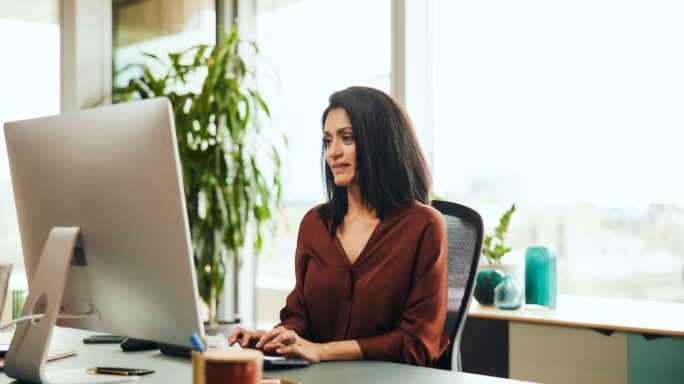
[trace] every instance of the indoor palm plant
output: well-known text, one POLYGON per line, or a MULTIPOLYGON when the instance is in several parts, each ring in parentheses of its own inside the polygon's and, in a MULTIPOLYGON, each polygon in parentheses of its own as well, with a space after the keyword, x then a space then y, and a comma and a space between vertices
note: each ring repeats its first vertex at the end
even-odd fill
MULTIPOLYGON (((114 89, 113 101, 123 101, 164 96, 170 100, 173 107, 196 270, 200 296, 209 308, 209 324, 216 324, 218 308, 226 279, 227 266, 231 263, 237 264, 239 250, 245 246, 253 246, 255 253, 262 247, 262 225, 274 221, 280 201, 281 183, 279 176, 280 158, 277 147, 261 133, 261 122, 270 118, 269 109, 254 85, 254 72, 246 63, 259 54, 255 44, 240 41, 235 27, 215 46, 199 45, 179 53, 170 53, 166 58, 144 53, 140 63, 130 65, 123 70, 136 72, 125 87, 114 89), (247 237, 254 239, 246 245, 247 237)), ((233 307, 237 309, 237 267, 233 277, 233 307)))

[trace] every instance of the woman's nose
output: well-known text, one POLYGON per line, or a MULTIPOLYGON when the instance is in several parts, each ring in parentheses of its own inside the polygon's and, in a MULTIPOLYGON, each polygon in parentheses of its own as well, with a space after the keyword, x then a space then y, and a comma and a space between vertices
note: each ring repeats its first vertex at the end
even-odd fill
POLYGON ((342 155, 342 149, 339 141, 337 140, 333 140, 329 147, 329 152, 332 157, 338 157, 342 155))

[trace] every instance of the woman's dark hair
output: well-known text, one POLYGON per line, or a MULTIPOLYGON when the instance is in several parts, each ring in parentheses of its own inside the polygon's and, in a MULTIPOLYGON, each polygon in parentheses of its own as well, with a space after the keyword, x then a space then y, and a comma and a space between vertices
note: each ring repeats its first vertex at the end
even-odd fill
MULTIPOLYGON (((329 105, 323 113, 322 120, 323 127, 330 111, 339 108, 343 109, 349 117, 353 132, 356 151, 356 180, 360 188, 361 201, 365 206, 374 208, 378 217, 382 220, 389 212, 414 200, 428 205, 431 185, 430 172, 419 145, 412 123, 403 109, 396 101, 382 91, 366 87, 351 87, 332 94, 329 99, 329 105)), ((334 235, 348 209, 347 188, 335 186, 333 174, 325 159, 325 145, 322 147, 322 165, 326 192, 328 202, 319 208, 319 215, 330 222, 331 235, 334 235)))

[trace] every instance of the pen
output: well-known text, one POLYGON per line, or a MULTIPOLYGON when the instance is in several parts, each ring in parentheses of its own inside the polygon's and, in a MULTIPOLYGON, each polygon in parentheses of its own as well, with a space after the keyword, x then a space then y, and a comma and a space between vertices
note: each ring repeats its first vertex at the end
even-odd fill
POLYGON ((190 337, 190 341, 195 348, 201 353, 205 351, 205 347, 204 344, 197 333, 193 333, 190 337))
POLYGON ((106 374, 123 375, 127 376, 132 374, 131 369, 126 368, 106 367, 96 367, 88 369, 88 373, 106 374))

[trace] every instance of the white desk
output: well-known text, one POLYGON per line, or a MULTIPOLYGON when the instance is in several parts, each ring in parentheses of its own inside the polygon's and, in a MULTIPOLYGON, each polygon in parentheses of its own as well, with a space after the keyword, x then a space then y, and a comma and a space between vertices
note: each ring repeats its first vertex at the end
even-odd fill
POLYGON ((591 382, 610 383, 664 383, 681 384, 684 377, 684 304, 612 298, 598 298, 558 295, 556 309, 538 310, 523 308, 516 310, 502 310, 472 302, 463 334, 461 354, 464 369, 469 372, 558 384, 591 382))
MULTIPOLYGON (((353 362, 328 362, 317 364, 304 368, 266 372, 268 376, 299 381, 304 384, 324 383, 328 384, 369 383, 412 383, 455 383, 470 384, 481 383, 492 384, 523 383, 518 381, 464 373, 452 372, 434 369, 409 366, 400 364, 372 361, 357 361, 353 362)), ((54 332, 51 347, 57 349, 75 349, 79 355, 47 363, 46 369, 66 369, 80 367, 109 366, 118 366, 134 368, 143 368, 155 370, 154 374, 144 376, 132 383, 192 383, 190 360, 160 354, 159 351, 122 352, 117 344, 83 344, 82 338, 94 333, 64 328, 57 328, 54 332)), ((0 383, 12 383, 3 373, 0 377, 0 383)))
POLYGON ((473 301, 468 314, 469 318, 481 318, 547 325, 555 325, 580 328, 601 329, 626 332, 643 333, 666 336, 684 337, 684 303, 662 302, 614 298, 600 298, 563 295, 559 295, 557 299, 557 308, 545 310, 533 310, 522 308, 518 310, 501 310, 491 306, 485 306, 473 301))

